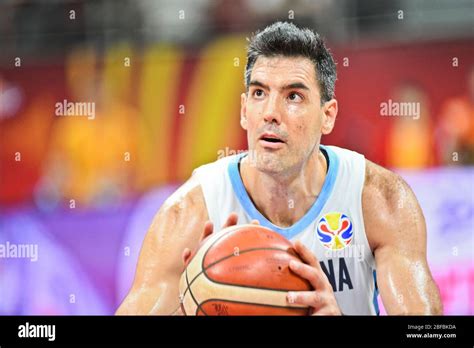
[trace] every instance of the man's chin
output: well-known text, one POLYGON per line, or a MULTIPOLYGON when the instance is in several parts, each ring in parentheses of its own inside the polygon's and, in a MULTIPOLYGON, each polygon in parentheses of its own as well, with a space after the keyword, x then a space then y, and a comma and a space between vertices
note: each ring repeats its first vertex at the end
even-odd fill
POLYGON ((283 171, 284 167, 283 162, 284 164, 284 159, 282 155, 281 155, 276 152, 269 152, 263 151, 257 153, 256 168, 261 172, 269 174, 277 174, 283 171))

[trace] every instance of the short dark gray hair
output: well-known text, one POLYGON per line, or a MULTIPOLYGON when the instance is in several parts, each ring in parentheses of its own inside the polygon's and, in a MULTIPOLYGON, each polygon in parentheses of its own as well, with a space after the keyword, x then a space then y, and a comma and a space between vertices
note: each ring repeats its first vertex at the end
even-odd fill
POLYGON ((315 66, 316 76, 319 86, 321 97, 321 104, 334 98, 335 84, 337 78, 336 65, 332 56, 319 34, 307 28, 300 28, 291 23, 285 22, 277 22, 266 27, 263 31, 258 31, 249 39, 249 43, 247 51, 247 61, 245 73, 245 84, 248 91, 252 69, 256 61, 259 56, 270 57, 280 56, 291 57, 305 57, 311 60, 315 66))

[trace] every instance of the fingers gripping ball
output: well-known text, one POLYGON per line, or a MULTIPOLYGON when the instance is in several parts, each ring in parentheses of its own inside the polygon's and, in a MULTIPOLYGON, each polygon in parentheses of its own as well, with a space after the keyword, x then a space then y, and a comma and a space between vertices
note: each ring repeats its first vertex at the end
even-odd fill
POLYGON ((288 291, 312 291, 311 285, 305 280, 298 276, 289 269, 289 261, 294 260, 301 261, 292 247, 291 243, 279 234, 262 226, 252 225, 240 225, 226 228, 204 240, 187 265, 181 277, 179 286, 181 306, 184 314, 189 315, 309 315, 308 307, 287 304, 286 296, 288 291))

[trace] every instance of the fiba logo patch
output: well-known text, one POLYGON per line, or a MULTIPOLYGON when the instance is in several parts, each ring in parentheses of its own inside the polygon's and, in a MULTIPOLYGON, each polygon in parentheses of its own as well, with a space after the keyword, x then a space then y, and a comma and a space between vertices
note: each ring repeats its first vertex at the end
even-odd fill
POLYGON ((339 250, 343 249, 351 243, 353 238, 353 225, 349 218, 344 214, 337 212, 331 212, 324 215, 319 221, 317 225, 317 233, 320 241, 325 248, 332 250, 339 250))

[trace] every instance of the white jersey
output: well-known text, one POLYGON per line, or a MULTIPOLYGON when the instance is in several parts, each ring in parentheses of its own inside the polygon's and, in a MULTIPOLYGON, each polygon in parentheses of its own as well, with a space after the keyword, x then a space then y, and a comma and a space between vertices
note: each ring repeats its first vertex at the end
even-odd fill
POLYGON ((209 217, 215 226, 222 226, 231 212, 237 212, 240 223, 249 223, 256 218, 262 226, 270 228, 293 242, 299 240, 316 255, 333 288, 337 302, 343 314, 362 315, 378 314, 376 277, 374 259, 366 236, 362 212, 362 193, 365 177, 365 157, 355 152, 333 146, 320 145, 320 149, 328 160, 328 171, 321 192, 311 207, 302 218, 289 228, 283 228, 275 225, 260 213, 254 205, 245 188, 240 175, 239 166, 240 161, 247 153, 226 157, 197 168, 194 173, 201 185, 209 217))

